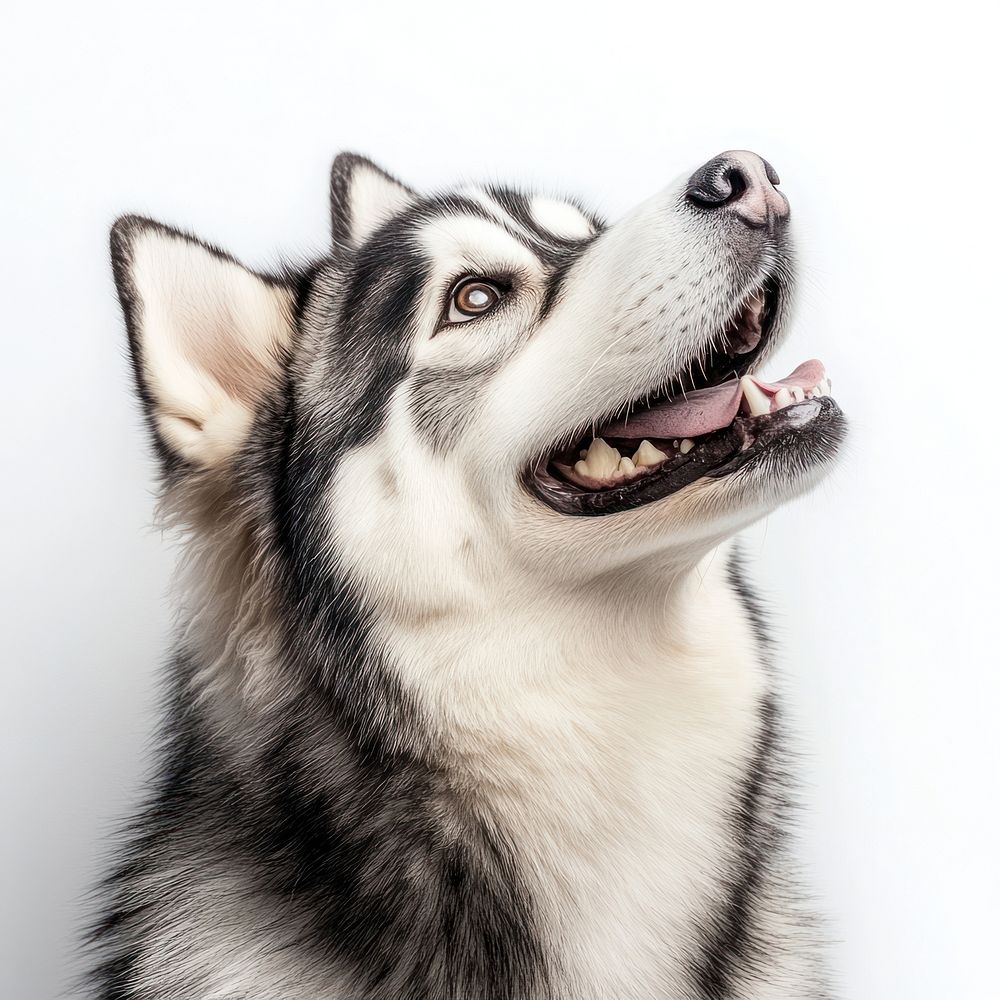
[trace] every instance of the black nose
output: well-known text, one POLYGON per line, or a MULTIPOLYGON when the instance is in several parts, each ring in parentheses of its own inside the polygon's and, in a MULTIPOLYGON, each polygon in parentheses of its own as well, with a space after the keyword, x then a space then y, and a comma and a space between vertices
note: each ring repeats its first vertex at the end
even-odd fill
POLYGON ((726 209, 753 228, 772 228, 789 217, 788 200, 775 187, 781 182, 773 167, 757 154, 747 151, 735 150, 723 153, 707 162, 690 177, 686 190, 686 197, 690 203, 700 209, 713 211, 726 209))

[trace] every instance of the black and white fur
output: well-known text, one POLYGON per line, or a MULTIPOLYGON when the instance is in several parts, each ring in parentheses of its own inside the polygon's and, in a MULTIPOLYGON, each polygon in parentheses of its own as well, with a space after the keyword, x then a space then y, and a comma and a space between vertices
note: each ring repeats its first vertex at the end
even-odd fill
POLYGON ((730 478, 701 480, 658 502, 607 517, 565 517, 544 507, 523 488, 524 472, 554 445, 688 366, 761 276, 791 269, 788 244, 752 238, 688 211, 675 185, 610 227, 570 202, 488 187, 422 197, 358 156, 341 155, 332 169, 333 243, 328 256, 297 272, 257 275, 211 245, 142 218, 124 217, 113 227, 112 254, 140 394, 163 469, 165 518, 185 532, 189 545, 157 785, 107 886, 108 912, 93 937, 100 958, 91 990, 103 1000, 359 1000, 363 998, 645 1000, 826 998, 815 935, 786 851, 785 763, 763 619, 731 546, 732 534, 809 486, 829 463, 759 463, 730 478), (451 286, 464 273, 500 276, 511 288, 500 309, 469 324, 441 323, 451 286))

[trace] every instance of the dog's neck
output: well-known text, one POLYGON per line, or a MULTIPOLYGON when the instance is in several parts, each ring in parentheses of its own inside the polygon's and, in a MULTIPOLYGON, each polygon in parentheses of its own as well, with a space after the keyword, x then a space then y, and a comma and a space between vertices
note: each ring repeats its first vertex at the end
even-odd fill
POLYGON ((522 577, 489 587, 471 585, 451 591, 448 602, 429 613, 426 599, 412 606, 387 607, 379 618, 381 637, 403 684, 420 700, 447 743, 461 743, 460 733, 474 734, 474 747, 487 752, 490 732, 503 742, 512 731, 531 731, 525 716, 534 713, 607 719, 607 705, 614 702, 637 722, 647 714, 654 725, 663 701, 701 684, 708 693, 721 683, 755 683, 760 654, 752 623, 733 586, 730 563, 732 544, 723 543, 692 566, 680 568, 664 559, 559 587, 522 577))

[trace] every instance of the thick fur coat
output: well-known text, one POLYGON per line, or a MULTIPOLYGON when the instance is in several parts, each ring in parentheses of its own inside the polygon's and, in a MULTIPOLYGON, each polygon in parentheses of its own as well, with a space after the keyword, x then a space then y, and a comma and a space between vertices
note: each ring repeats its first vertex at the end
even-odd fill
POLYGON ((359 156, 338 156, 331 181, 333 238, 329 254, 306 268, 269 275, 252 272, 216 248, 146 219, 125 216, 112 229, 112 255, 139 391, 163 471, 163 514, 189 542, 156 786, 107 885, 108 912, 95 933, 94 996, 109 1000, 819 1000, 827 997, 814 925, 786 846, 789 783, 764 621, 732 544, 734 533, 812 485, 832 463, 844 424, 826 382, 752 383, 786 328, 794 273, 785 202, 770 166, 749 153, 719 157, 610 226, 571 202, 491 186, 420 196, 359 156), (738 385, 739 410, 724 426, 679 441, 656 435, 630 457, 595 433, 606 421, 678 419, 717 385, 738 385))

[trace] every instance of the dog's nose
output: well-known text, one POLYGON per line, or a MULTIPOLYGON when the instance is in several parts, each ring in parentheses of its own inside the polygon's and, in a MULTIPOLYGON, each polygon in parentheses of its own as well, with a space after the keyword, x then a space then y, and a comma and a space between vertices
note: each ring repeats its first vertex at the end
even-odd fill
POLYGON ((686 190, 686 196, 689 202, 701 209, 714 211, 724 209, 732 212, 752 228, 772 228, 789 217, 789 206, 787 198, 775 188, 780 182, 778 175, 770 164, 755 153, 741 150, 732 150, 721 154, 700 167, 689 179, 686 190))

